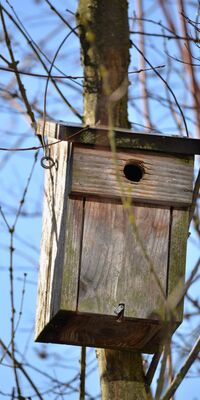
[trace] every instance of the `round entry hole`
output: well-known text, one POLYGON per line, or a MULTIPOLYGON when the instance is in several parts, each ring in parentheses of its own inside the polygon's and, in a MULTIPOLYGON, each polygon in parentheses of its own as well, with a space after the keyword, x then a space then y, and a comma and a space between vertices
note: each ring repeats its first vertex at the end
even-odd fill
POLYGON ((125 164, 124 170, 124 174, 126 178, 130 181, 135 182, 139 182, 142 178, 144 174, 144 170, 141 165, 140 165, 136 163, 130 163, 126 165, 125 164))

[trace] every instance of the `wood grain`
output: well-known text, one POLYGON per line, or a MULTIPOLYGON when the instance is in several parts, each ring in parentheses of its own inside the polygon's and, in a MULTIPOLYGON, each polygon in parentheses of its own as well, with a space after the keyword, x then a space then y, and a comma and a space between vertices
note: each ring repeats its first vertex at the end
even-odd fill
POLYGON ((125 303, 125 316, 133 318, 148 318, 159 311, 163 298, 152 274, 148 263, 144 256, 141 244, 143 245, 151 260, 157 275, 165 292, 166 292, 166 282, 168 255, 169 223, 170 217, 170 213, 169 209, 165 209, 142 207, 131 207, 131 216, 133 216, 138 229, 141 242, 135 237, 133 227, 129 221, 129 217, 127 212, 122 205, 116 205, 86 201, 82 250, 82 254, 78 310, 81 312, 90 312, 100 314, 114 315, 114 309, 120 303, 125 303))
POLYGON ((186 158, 162 155, 155 153, 143 152, 117 152, 118 165, 117 170, 112 160, 110 151, 92 149, 85 147, 83 148, 75 147, 74 152, 72 186, 71 193, 81 195, 95 195, 104 198, 116 198, 120 199, 122 195, 130 197, 135 201, 146 202, 157 204, 185 206, 191 205, 192 197, 193 169, 193 161, 186 158), (144 177, 138 182, 132 182, 126 179, 123 171, 126 164, 131 162, 138 163, 144 170, 144 177), (119 177, 119 181, 116 177, 116 171, 119 177))
POLYGON ((128 320, 124 319, 122 323, 118 323, 114 317, 91 314, 73 313, 63 311, 56 314, 51 321, 44 329, 37 338, 37 341, 64 344, 81 345, 93 347, 97 346, 98 347, 116 349, 140 351, 147 353, 153 353, 158 351, 162 338, 162 324, 155 321, 147 320, 128 320))
MULTIPOLYGON (((101 151, 90 155, 90 149, 81 150, 75 147, 74 152, 71 144, 61 143, 51 147, 51 156, 56 162, 56 167, 45 171, 45 189, 37 312, 36 325, 36 340, 41 341, 50 341, 58 343, 64 343, 152 352, 157 350, 162 340, 165 324, 161 317, 164 299, 150 268, 149 258, 165 294, 170 295, 170 302, 176 301, 178 288, 183 284, 184 279, 188 216, 188 211, 184 209, 174 209, 170 206, 155 206, 150 203, 154 202, 145 193, 150 204, 139 204, 143 196, 137 183, 138 202, 126 209, 119 203, 108 202, 108 194, 111 188, 118 197, 118 190, 112 164, 107 157, 107 152, 101 151), (79 198, 69 197, 75 178, 77 162, 86 186, 86 193, 81 189, 79 198), (88 188, 92 188, 91 181, 94 188, 98 187, 105 192, 102 201, 89 201, 88 188), (118 322, 114 310, 121 303, 126 305, 121 323, 118 322), (101 170, 105 160, 106 167, 103 175, 101 170), (93 174, 87 169, 93 165, 93 174), (73 162, 75 166, 71 175, 73 162)), ((162 196, 167 194, 167 185, 162 183, 159 175, 155 183, 151 182, 153 171, 161 171, 162 180, 168 179, 168 195, 179 196, 183 188, 183 173, 188 184, 191 178, 191 163, 176 157, 164 157, 165 170, 163 169, 163 156, 134 152, 133 156, 138 162, 143 163, 148 175, 146 183, 150 192, 158 197, 160 191, 162 196), (176 171, 180 170, 175 183, 172 179, 171 158, 173 158, 176 171), (175 186, 179 188, 177 192, 173 192, 175 186)), ((170 327, 172 332, 182 318, 182 302, 176 310, 177 314, 170 327)), ((130 158, 130 154, 123 152, 119 161, 121 172, 124 164, 130 158)))
POLYGON ((70 175, 71 151, 71 144, 63 143, 51 147, 51 156, 56 162, 56 167, 49 170, 45 170, 45 182, 42 231, 39 279, 38 286, 38 298, 36 322, 36 336, 38 336, 42 330, 55 314, 63 307, 66 309, 75 310, 77 303, 78 274, 79 268, 81 234, 82 230, 81 225, 83 208, 81 200, 72 200, 68 198, 68 194, 70 175))
MULTIPOLYGON (((63 196, 65 189, 66 168, 63 168, 63 165, 67 165, 68 153, 68 144, 52 146, 51 157, 55 160, 59 159, 58 169, 62 166, 63 170, 63 180, 61 186, 57 187, 58 172, 54 166, 54 168, 45 170, 44 199, 43 206, 43 215, 42 232, 41 243, 40 264, 40 268, 38 282, 38 295, 36 319, 36 337, 44 327, 50 321, 52 293, 52 282, 54 274, 54 260, 56 256, 56 248, 57 246, 60 228, 62 211, 60 213, 58 208, 59 202, 56 202, 57 196, 57 191, 59 191, 59 198, 63 196)), ((54 300, 55 308, 57 308, 59 292, 54 295, 54 300)), ((60 205, 60 212, 62 209, 63 205, 60 205)), ((58 275, 57 279, 60 279, 59 273, 58 275)))
POLYGON ((180 210, 174 209, 172 212, 172 221, 170 242, 169 265, 168 288, 168 296, 170 296, 169 304, 176 313, 175 318, 176 322, 181 322, 183 317, 183 297, 180 302, 178 299, 180 298, 183 288, 185 280, 185 275, 186 253, 188 234, 188 230, 189 210, 180 210), (178 305, 178 307, 175 306, 178 305))
POLYGON ((58 139, 59 137, 59 125, 58 123, 54 121, 50 121, 48 120, 44 122, 44 119, 39 119, 37 122, 37 134, 42 136, 43 134, 43 130, 45 131, 45 135, 51 140, 52 139, 58 139))
MULTIPOLYGON (((173 135, 173 136, 157 134, 154 132, 140 132, 126 128, 114 127, 115 139, 115 144, 117 148, 147 150, 170 154, 176 154, 189 155, 200 154, 200 139, 195 139, 173 135)), ((80 124, 76 124, 60 121, 46 121, 45 123, 45 134, 49 137, 84 145, 93 145, 96 147, 105 147, 110 148, 109 130, 110 132, 109 126, 98 125, 100 124, 87 126, 80 124)), ((42 119, 37 121, 37 135, 43 135, 44 120, 42 119)))
POLYGON ((77 309, 77 301, 79 281, 79 271, 81 252, 82 229, 83 219, 83 200, 74 200, 68 199, 68 205, 66 225, 66 238, 64 242, 64 250, 63 265, 62 280, 61 285, 57 285, 56 291, 61 293, 60 309, 62 310, 73 311, 77 309))

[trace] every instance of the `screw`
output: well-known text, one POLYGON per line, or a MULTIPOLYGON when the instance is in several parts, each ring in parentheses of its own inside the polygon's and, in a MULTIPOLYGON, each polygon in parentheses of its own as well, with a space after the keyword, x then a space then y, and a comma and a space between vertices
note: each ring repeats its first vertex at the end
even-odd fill
POLYGON ((114 312, 117 316, 117 322, 122 322, 123 316, 124 316, 125 304, 123 303, 119 303, 119 304, 114 310, 114 312))

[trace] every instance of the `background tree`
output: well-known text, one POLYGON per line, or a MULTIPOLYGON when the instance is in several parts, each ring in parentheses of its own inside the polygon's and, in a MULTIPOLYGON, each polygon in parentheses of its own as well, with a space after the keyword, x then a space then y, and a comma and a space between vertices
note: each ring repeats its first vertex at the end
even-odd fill
MULTIPOLYGON (((14 9, 8 1, 1 2, 1 37, 2 51, 0 55, 1 80, 0 84, 1 94, 1 193, 1 268, 3 285, 2 310, 6 308, 6 312, 2 313, 1 352, 1 374, 5 377, 0 386, 1 395, 10 398, 30 397, 36 396, 40 398, 79 398, 79 350, 75 348, 33 345, 33 332, 35 305, 31 300, 35 294, 39 247, 42 203, 42 169, 39 163, 43 153, 38 140, 34 135, 34 125, 38 117, 60 119, 77 122, 82 121, 82 93, 84 84, 82 68, 79 60, 80 54, 77 24, 75 15, 78 4, 74 1, 56 3, 47 0, 34 2, 19 2, 14 9), (11 149, 28 148, 37 147, 37 149, 22 151, 10 151, 11 149)), ((131 46, 130 51, 131 59, 129 67, 129 120, 134 131, 154 131, 158 133, 172 133, 199 137, 199 80, 198 76, 199 62, 199 3, 190 1, 138 1, 129 3, 129 23, 131 46)), ((199 275, 198 269, 199 261, 198 247, 200 230, 199 223, 199 210, 196 206, 191 227, 190 248, 188 255, 187 278, 191 276, 190 287, 186 294, 185 321, 173 338, 172 349, 163 360, 153 384, 153 389, 157 394, 157 398, 162 398, 166 387, 166 382, 172 380, 189 353, 199 334, 199 303, 197 287, 199 275)), ((86 398, 98 398, 98 390, 92 387, 93 372, 96 368, 94 352, 88 349, 87 365, 86 398)), ((199 357, 187 376, 195 378, 199 375, 199 357)), ((194 392, 198 397, 197 380, 191 379, 190 384, 182 383, 185 389, 188 385, 190 392, 196 386, 194 392)), ((145 356, 145 364, 149 363, 151 358, 145 356)), ((198 159, 195 170, 198 176, 198 159)), ((182 397, 178 389, 177 399, 182 397)), ((106 15, 103 22, 106 28, 106 15)), ((195 398, 195 394, 191 394, 191 398, 195 398)))

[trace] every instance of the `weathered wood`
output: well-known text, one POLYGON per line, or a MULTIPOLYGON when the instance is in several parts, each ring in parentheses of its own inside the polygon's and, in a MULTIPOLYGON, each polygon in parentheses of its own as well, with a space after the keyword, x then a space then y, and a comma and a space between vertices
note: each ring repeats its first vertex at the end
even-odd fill
POLYGON ((123 196, 131 197, 135 201, 155 203, 169 205, 188 206, 192 201, 193 167, 193 159, 180 157, 161 155, 156 153, 150 154, 147 152, 117 152, 117 168, 113 162, 110 151, 97 150, 85 147, 84 148, 74 147, 72 186, 72 194, 91 195, 96 195, 104 198, 116 198, 120 199, 123 196), (138 165, 144 172, 142 179, 138 182, 134 182, 127 179, 124 174, 124 166, 132 163, 138 165))
POLYGON ((83 200, 74 200, 68 199, 68 204, 66 226, 66 239, 63 244, 64 250, 62 280, 61 282, 55 289, 56 292, 60 292, 60 305, 59 310, 66 310, 73 311, 77 310, 78 291, 79 283, 79 273, 81 253, 82 228, 83 218, 83 200))
MULTIPOLYGON (((43 215, 41 246, 40 266, 38 292, 38 300, 36 320, 36 337, 49 321, 51 317, 52 287, 52 281, 53 279, 55 266, 54 261, 56 257, 56 249, 61 226, 61 219, 63 212, 64 204, 56 201, 56 198, 63 199, 66 188, 67 163, 69 147, 67 143, 65 143, 51 147, 51 155, 54 160, 59 159, 58 172, 55 167, 46 171, 45 178, 44 192, 43 215), (57 185, 58 173, 62 169, 63 179, 60 186, 57 185)), ((59 292, 54 294, 54 307, 57 308, 59 302, 58 295, 59 297, 59 292)), ((62 275, 58 273, 56 278, 60 280, 62 275)))
POLYGON ((140 353, 136 354, 119 351, 114 352, 110 349, 103 351, 97 350, 97 356, 99 365, 99 369, 101 374, 101 384, 102 398, 110 400, 115 399, 139 400, 144 399, 151 399, 147 395, 145 385, 141 385, 141 375, 145 381, 142 362, 142 358, 140 353), (130 368, 130 365, 134 365, 134 368, 130 368), (134 386, 132 385, 134 380, 134 386))
POLYGON ((36 340, 40 342, 47 342, 63 344, 82 345, 93 347, 116 349, 121 349, 125 351, 138 351, 151 354, 159 350, 163 335, 163 326, 160 322, 152 320, 128 319, 124 319, 122 323, 119 323, 116 317, 83 313, 78 313, 63 311, 61 311, 56 314, 40 333, 36 340))
POLYGON ((62 123, 61 121, 57 122, 48 120, 44 121, 44 119, 39 119, 37 122, 36 131, 37 135, 41 135, 41 137, 44 133, 49 139, 55 139, 53 138, 60 139, 59 128, 60 124, 62 123))
POLYGON ((172 214, 172 219, 170 243, 169 263, 168 286, 169 305, 175 315, 171 314, 167 316, 171 318, 177 322, 181 322, 183 317, 183 299, 182 295, 185 278, 186 252, 188 235, 188 229, 189 211, 187 210, 173 209, 172 214))
MULTIPOLYGON (((156 134, 153 132, 147 132, 149 133, 135 131, 130 129, 122 128, 117 128, 116 125, 113 129, 115 133, 115 142, 117 148, 132 149, 146 150, 160 152, 170 154, 180 154, 189 155, 200 154, 200 140, 174 135, 169 136, 169 135, 156 134)), ((76 124, 60 121, 45 121, 45 133, 48 137, 57 139, 58 140, 68 141, 80 144, 94 145, 96 147, 110 147, 110 140, 108 135, 110 127, 97 124, 98 125, 90 125, 76 124)), ((44 120, 38 120, 37 125, 37 135, 43 135, 44 120)))
MULTIPOLYGON (((73 148, 62 142, 52 147, 51 154, 58 167, 46 171, 43 231, 41 253, 36 335, 37 340, 110 348, 131 349, 135 351, 152 352, 157 351, 168 328, 163 318, 165 309, 163 295, 158 287, 144 253, 144 249, 150 259, 164 292, 171 295, 176 287, 180 285, 179 278, 183 279, 187 233, 187 210, 163 208, 147 205, 133 205, 125 210, 122 205, 106 202, 90 201, 85 193, 78 199, 69 198, 72 165, 73 161, 73 148), (121 302, 125 305, 123 316, 119 321, 114 311, 121 302), (138 229, 138 236, 133 233, 138 229)), ((172 322, 171 333, 181 320, 181 310, 179 307, 177 316, 172 322)), ((166 318, 169 322, 169 314, 166 318)))
MULTIPOLYGON (((139 134, 115 127, 115 136, 117 147, 126 149, 117 152, 119 176, 116 180, 116 171, 109 148, 108 127, 98 127, 85 129, 46 122, 45 131, 49 137, 81 143, 80 145, 62 142, 51 147, 51 155, 57 162, 53 169, 46 172, 46 178, 43 229, 41 253, 36 335, 38 341, 80 345, 150 353, 158 351, 166 333, 173 332, 181 320, 181 310, 177 308, 177 316, 171 320, 166 312, 166 304, 171 304, 184 272, 186 238, 187 232, 187 211, 192 199, 193 153, 200 151, 199 142, 187 139, 160 137, 153 135, 139 134), (139 182, 129 182, 124 176, 124 166, 131 162, 137 163, 144 173, 139 182), (124 208, 121 201, 121 186, 123 195, 133 200, 124 208), (118 305, 125 306, 121 314, 115 315, 118 305), (199 148, 194 151, 195 142, 199 148), (164 298, 169 294, 169 302, 164 298)), ((126 80, 129 57, 128 52, 128 33, 127 4, 114 0, 105 3, 81 0, 78 14, 85 65, 85 122, 89 124, 107 124, 128 127, 126 80), (108 35, 110 44, 101 39, 102 30, 92 32, 92 26, 97 24, 97 18, 104 22, 105 5, 116 8, 119 18, 116 29, 123 13, 126 34, 125 43, 119 41, 118 33, 112 44, 112 35, 108 35), (100 41, 96 43, 95 34, 100 41)), ((121 353, 102 350, 100 354, 101 361, 102 385, 104 385, 104 372, 108 379, 106 391, 102 391, 105 399, 121 398, 127 389, 127 380, 131 393, 139 381, 140 397, 147 398, 140 354, 128 356, 121 353), (112 373, 107 370, 111 357, 114 361, 112 373), (117 367, 120 360, 121 374, 117 367)), ((42 123, 37 127, 41 134, 42 123)), ((137 398, 138 386, 133 399, 137 398)))
POLYGON ((79 312, 90 312, 98 314, 113 315, 116 307, 121 303, 125 304, 124 316, 132 318, 156 318, 155 315, 159 313, 159 308, 163 303, 163 297, 143 253, 142 243, 150 259, 165 294, 167 289, 166 275, 167 277, 170 210, 165 209, 142 207, 131 207, 127 212, 122 205, 85 201, 85 211, 80 282, 78 308, 79 312), (134 232, 136 225, 139 235, 139 241, 134 232), (134 222, 130 223, 130 216, 134 222))
MULTIPOLYGON (((116 126, 129 127, 127 103, 128 95, 128 69, 130 57, 129 52, 130 40, 129 36, 128 15, 128 4, 127 0, 122 2, 117 0, 102 1, 84 0, 79 0, 79 4, 77 14, 77 21, 80 28, 80 37, 85 80, 84 83, 84 115, 86 124, 107 124, 111 123, 116 126)), ((121 367, 127 370, 138 369, 137 381, 134 374, 131 376, 130 383, 128 388, 130 392, 135 392, 135 382, 141 395, 139 400, 146 400, 146 389, 142 367, 142 359, 137 355, 132 354, 129 361, 122 354, 121 361, 121 367), (137 368, 140 361, 140 369, 137 368)), ((125 380, 121 380, 120 391, 122 395, 118 396, 119 391, 112 392, 113 383, 113 375, 110 375, 110 379, 107 380, 108 392, 112 393, 108 397, 102 388, 102 400, 113 400, 121 398, 121 400, 127 398, 127 389, 125 380)), ((104 370, 103 363, 100 363, 100 379, 103 388, 103 372, 104 370)), ((102 350, 102 359, 109 362, 104 349, 102 350)), ((114 352, 112 357, 118 360, 116 352, 114 352)))
POLYGON ((80 252, 82 228, 81 224, 83 212, 83 201, 79 200, 73 200, 68 198, 70 176, 69 172, 71 163, 71 145, 61 143, 51 147, 51 155, 56 163, 56 167, 46 171, 45 178, 44 205, 42 234, 38 297, 38 301, 36 323, 36 338, 45 326, 62 307, 66 310, 75 311, 77 304, 78 282, 80 252))

